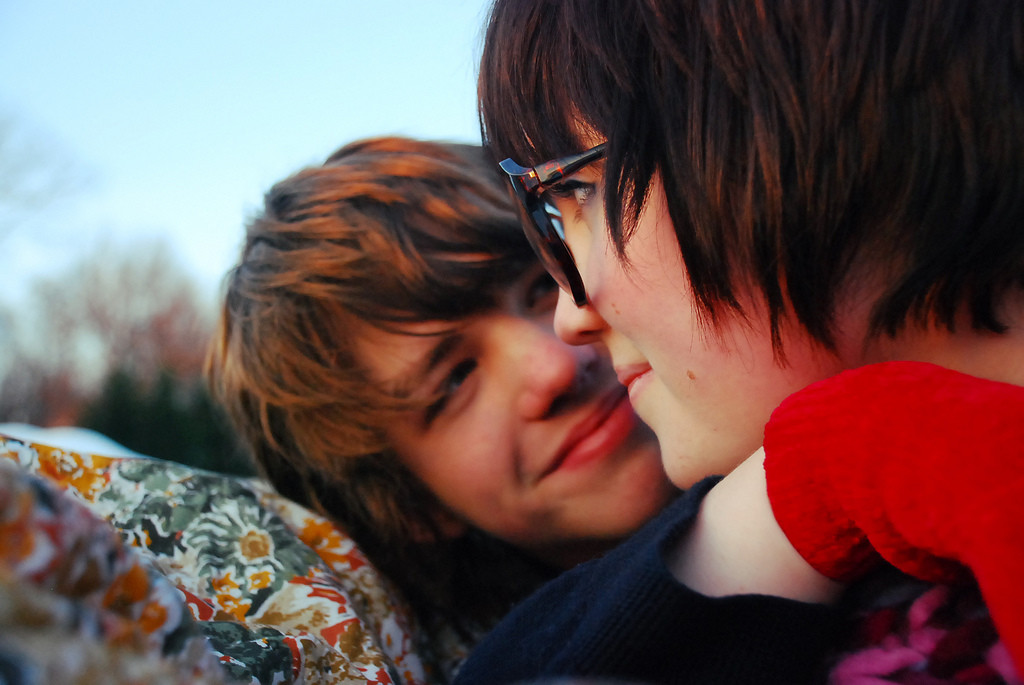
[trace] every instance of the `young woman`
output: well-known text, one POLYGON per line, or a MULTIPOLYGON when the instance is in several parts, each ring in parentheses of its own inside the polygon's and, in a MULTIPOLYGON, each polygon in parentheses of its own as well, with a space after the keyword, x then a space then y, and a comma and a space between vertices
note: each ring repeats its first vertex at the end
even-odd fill
MULTIPOLYGON (((875 560, 872 547, 900 568, 930 580, 951 578, 940 556, 964 563, 974 572, 1017 663, 1024 657, 1019 581, 1024 544, 1019 527, 1019 466, 1024 390, 1024 67, 1024 9, 1017 3, 841 1, 787 3, 498 0, 491 15, 481 68, 480 97, 485 134, 526 211, 526 232, 562 289, 555 326, 566 341, 605 344, 638 412, 658 433, 666 470, 677 485, 688 486, 710 470, 734 474, 711 491, 697 520, 692 506, 659 541, 679 579, 712 596, 753 591, 816 600, 748 560, 772 558, 766 546, 732 554, 723 542, 751 536, 736 520, 773 535, 762 517, 774 514, 803 558, 831 578, 859 577, 875 560), (765 440, 770 509, 759 462, 743 462, 765 440), (715 540, 719 555, 693 553, 715 540), (761 507, 751 494, 760 479, 761 507), (740 502, 749 511, 728 514, 740 502)), ((610 674, 685 682, 688 662, 663 659, 664 671, 643 671, 643 664, 607 667, 610 674)), ((557 654, 555 672, 588 672, 605 643, 580 637, 591 653, 557 654)), ((1000 645, 974 634, 979 665, 1016 677, 1000 645)), ((900 678, 938 667, 936 641, 894 670, 900 678)), ((497 634, 475 658, 494 658, 511 629, 497 634)), ((737 657, 754 681, 756 661, 737 657)), ((471 659, 464 676, 481 673, 471 659)))
POLYGON ((229 273, 219 332, 208 365, 214 387, 269 480, 283 494, 340 522, 386 576, 395 580, 424 619, 450 622, 471 634, 484 627, 544 579, 612 547, 663 508, 677 492, 664 476, 654 436, 635 416, 606 358, 594 348, 575 348, 558 340, 551 329, 556 286, 533 258, 502 178, 478 146, 440 144, 382 137, 353 143, 338 150, 320 167, 307 168, 275 185, 266 195, 264 209, 249 221, 240 263, 229 273))

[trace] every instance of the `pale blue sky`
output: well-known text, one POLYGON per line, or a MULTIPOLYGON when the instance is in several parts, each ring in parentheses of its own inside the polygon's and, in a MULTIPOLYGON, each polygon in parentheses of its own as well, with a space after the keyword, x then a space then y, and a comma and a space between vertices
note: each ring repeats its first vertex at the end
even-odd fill
POLYGON ((63 154, 90 182, 71 199, 0 236, 0 246, 8 285, 57 268, 104 236, 167 235, 179 257, 204 285, 214 291, 237 253, 244 218, 273 182, 305 165, 320 162, 336 147, 355 138, 388 133, 471 142, 479 140, 475 106, 475 79, 482 27, 490 0, 296 0, 287 3, 245 0, 0 0, 0 108, 31 128, 32 134, 63 154))

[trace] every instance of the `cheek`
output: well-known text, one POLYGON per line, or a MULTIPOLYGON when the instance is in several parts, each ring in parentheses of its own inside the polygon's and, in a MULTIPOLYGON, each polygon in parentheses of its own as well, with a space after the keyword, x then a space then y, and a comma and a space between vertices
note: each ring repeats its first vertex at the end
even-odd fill
POLYGON ((592 232, 587 223, 577 218, 566 218, 563 222, 563 227, 565 234, 565 242, 578 269, 586 282, 595 244, 592 232))
POLYGON ((607 315, 620 320, 636 335, 646 338, 665 328, 666 321, 692 330, 694 323, 694 300, 676 237, 659 187, 654 189, 635 230, 627 243, 621 258, 606 231, 601 245, 594 244, 590 251, 605 286, 608 310, 607 315))
POLYGON ((437 427, 431 436, 403 436, 394 440, 393 445, 403 464, 436 495, 455 510, 473 506, 473 502, 492 497, 500 483, 503 446, 510 445, 509 436, 505 433, 502 422, 474 414, 445 426, 437 427))
POLYGON ((677 355, 680 344, 689 345, 692 341, 701 337, 695 314, 694 302, 686 277, 676 259, 662 260, 659 253, 652 254, 643 244, 646 240, 637 235, 636 240, 628 244, 624 263, 613 251, 606 254, 604 275, 605 289, 595 300, 595 305, 611 327, 632 341, 634 345, 654 355, 663 354, 671 358, 677 355))

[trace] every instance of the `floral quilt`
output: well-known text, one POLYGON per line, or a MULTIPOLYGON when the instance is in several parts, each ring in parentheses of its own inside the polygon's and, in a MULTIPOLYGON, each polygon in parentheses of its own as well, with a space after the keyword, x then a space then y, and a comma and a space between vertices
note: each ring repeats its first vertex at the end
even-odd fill
POLYGON ((405 603, 344 532, 325 519, 276 494, 264 481, 216 474, 156 459, 80 453, 0 436, 0 653, 0 672, 23 672, 23 682, 95 682, 84 663, 111 682, 168 683, 446 683, 469 649, 451 630, 423 630, 405 603), (60 650, 53 649, 56 634, 61 634, 60 650))

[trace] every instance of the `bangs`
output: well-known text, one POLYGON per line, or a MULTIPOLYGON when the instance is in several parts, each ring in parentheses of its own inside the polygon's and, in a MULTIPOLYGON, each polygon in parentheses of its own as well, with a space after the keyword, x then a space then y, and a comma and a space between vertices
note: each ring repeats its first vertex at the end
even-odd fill
POLYGON ((601 133, 608 129, 602 124, 610 119, 606 93, 597 85, 609 75, 601 75, 600 62, 587 45, 588 26, 576 24, 576 18, 582 14, 600 15, 600 12, 580 12, 577 0, 532 3, 531 7, 520 7, 517 2, 497 3, 489 20, 479 74, 478 99, 483 139, 496 159, 510 157, 522 164, 533 165, 584 149, 581 133, 588 130, 601 133))
POLYGON ((651 180, 663 161, 662 124, 649 104, 662 67, 654 58, 648 23, 658 20, 637 3, 623 4, 616 0, 503 0, 495 4, 489 20, 481 63, 478 88, 478 102, 483 138, 495 160, 510 157, 519 164, 531 166, 588 149, 598 142, 607 143, 605 158, 606 187, 604 201, 609 230, 620 256, 624 254, 624 243, 636 228, 651 180))
POLYGON ((280 254, 273 262, 293 276, 293 292, 309 294, 317 300, 337 303, 346 316, 377 325, 433 320, 450 321, 493 308, 497 293, 533 262, 532 251, 520 229, 518 217, 502 178, 478 146, 442 145, 387 138, 356 142, 335 152, 322 167, 306 170, 272 189, 267 198, 267 217, 258 230, 263 241, 279 244, 280 254))
POLYGON ((363 292, 372 296, 361 300, 366 309, 350 299, 351 311, 359 318, 385 328, 389 325, 433 320, 450 322, 490 310, 497 306, 499 294, 534 263, 535 258, 514 215, 509 222, 465 225, 451 237, 434 235, 407 223, 402 234, 395 236, 391 244, 370 258, 381 261, 377 267, 368 269, 367 273, 377 272, 377 278, 363 285, 363 292))

